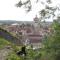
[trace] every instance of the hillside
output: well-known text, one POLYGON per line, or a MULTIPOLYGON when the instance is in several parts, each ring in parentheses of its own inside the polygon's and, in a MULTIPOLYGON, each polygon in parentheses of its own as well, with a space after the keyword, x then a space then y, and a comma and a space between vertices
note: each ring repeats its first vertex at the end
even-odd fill
POLYGON ((6 48, 10 43, 4 39, 5 38, 0 37, 0 60, 5 60, 8 55, 12 50, 6 48))
MULTIPOLYGON (((9 60, 13 60, 11 59, 18 60, 19 57, 16 55, 16 51, 21 50, 19 48, 21 47, 17 48, 19 47, 11 43, 5 39, 1 37, 0 38, 0 60, 7 60, 5 59, 9 60), (14 58, 13 56, 14 54, 14 58)), ((19 60, 20 60, 20 59, 19 58, 19 60)))
POLYGON ((1 27, 0 30, 0 37, 2 37, 8 41, 17 45, 21 45, 21 41, 17 38, 13 36, 8 32, 7 31, 2 29, 1 27))
POLYGON ((1 37, 0 38, 0 49, 5 47, 6 46, 10 44, 7 40, 1 37))
POLYGON ((19 21, 9 20, 0 20, 0 24, 8 24, 9 25, 17 22, 19 21))

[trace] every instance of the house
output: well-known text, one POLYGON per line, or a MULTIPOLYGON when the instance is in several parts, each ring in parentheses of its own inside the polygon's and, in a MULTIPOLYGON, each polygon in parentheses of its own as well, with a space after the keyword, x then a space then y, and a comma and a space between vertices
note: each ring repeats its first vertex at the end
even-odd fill
POLYGON ((35 33, 29 34, 31 33, 27 34, 27 37, 25 41, 25 45, 30 45, 31 46, 32 44, 33 48, 33 49, 37 49, 42 47, 42 40, 43 36, 41 34, 35 33))

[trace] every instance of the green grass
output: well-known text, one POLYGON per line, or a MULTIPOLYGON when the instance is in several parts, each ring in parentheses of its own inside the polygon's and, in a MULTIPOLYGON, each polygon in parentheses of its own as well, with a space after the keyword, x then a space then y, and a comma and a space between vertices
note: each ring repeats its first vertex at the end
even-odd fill
POLYGON ((9 42, 3 38, 1 36, 0 39, 0 49, 10 44, 10 42, 9 42))
POLYGON ((0 38, 0 49, 4 48, 6 46, 11 46, 12 49, 13 47, 12 53, 9 53, 6 60, 22 60, 18 55, 17 57, 16 53, 19 49, 19 47, 11 43, 5 39, 1 37, 0 38))
POLYGON ((21 46, 18 46, 8 41, 2 37, 0 37, 0 49, 5 47, 6 46, 11 46, 14 50, 15 52, 21 49, 21 46))
POLYGON ((11 53, 7 56, 6 60, 23 60, 13 52, 11 53))

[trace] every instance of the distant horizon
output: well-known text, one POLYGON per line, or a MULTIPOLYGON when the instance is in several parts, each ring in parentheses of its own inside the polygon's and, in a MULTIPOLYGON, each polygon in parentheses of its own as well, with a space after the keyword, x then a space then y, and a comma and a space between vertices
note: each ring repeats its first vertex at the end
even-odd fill
MULTIPOLYGON (((20 21, 24 22, 28 21, 29 22, 34 22, 30 20, 31 21, 27 20, 22 21, 24 20, 0 20, 1 21, 18 21, 16 22, 20 21)), ((54 22, 52 21, 45 21, 48 22, 54 22)))
POLYGON ((32 21, 30 20, 0 20, 1 21, 32 21))

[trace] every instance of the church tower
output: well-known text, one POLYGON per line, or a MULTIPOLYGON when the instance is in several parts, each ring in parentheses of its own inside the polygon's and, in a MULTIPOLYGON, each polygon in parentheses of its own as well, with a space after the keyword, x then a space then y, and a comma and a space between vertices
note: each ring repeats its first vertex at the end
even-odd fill
POLYGON ((37 14, 33 20, 34 20, 34 25, 35 31, 38 31, 39 27, 38 25, 39 19, 37 16, 37 14))

